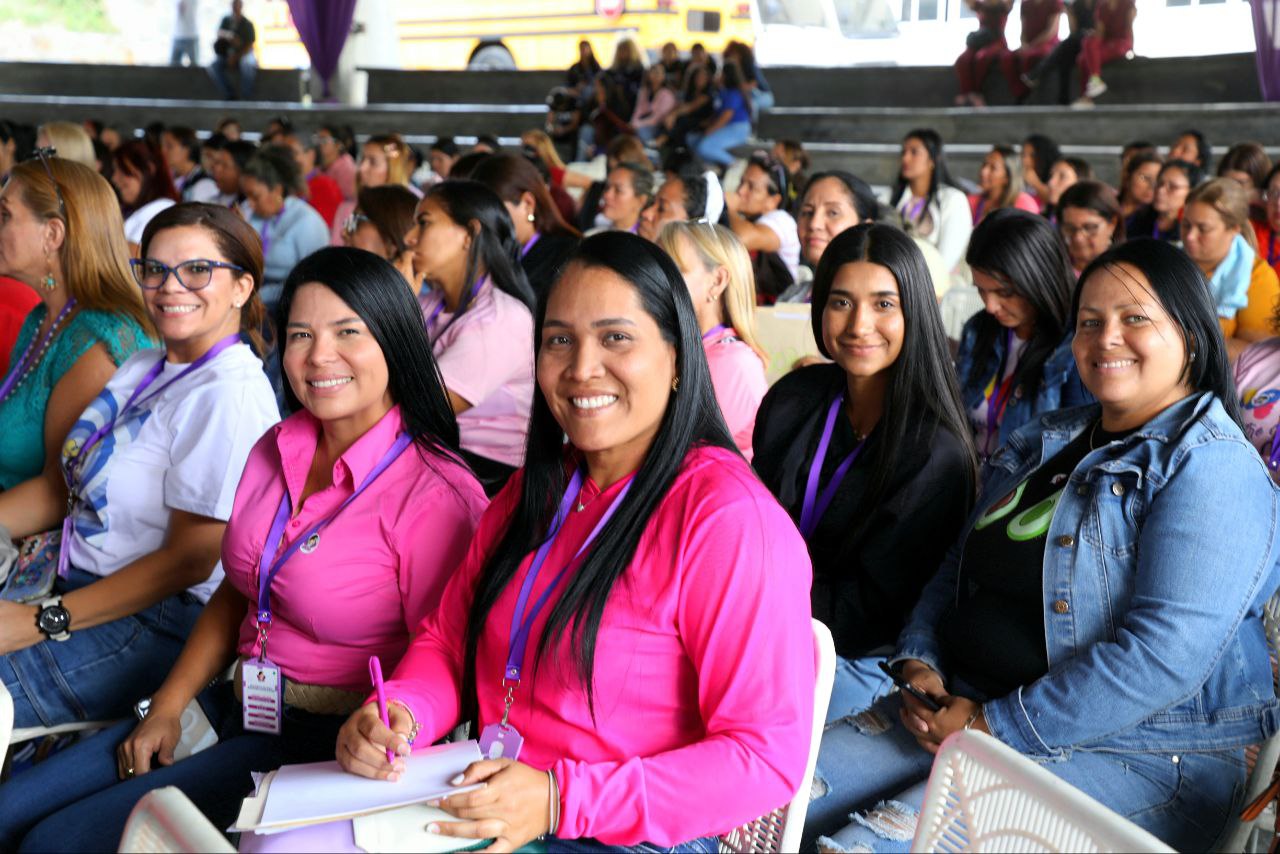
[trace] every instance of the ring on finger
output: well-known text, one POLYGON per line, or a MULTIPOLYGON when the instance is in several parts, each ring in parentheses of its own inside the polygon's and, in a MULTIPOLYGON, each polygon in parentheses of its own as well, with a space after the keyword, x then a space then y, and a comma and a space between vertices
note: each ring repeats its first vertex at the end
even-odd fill
POLYGON ((125 776, 128 778, 135 778, 135 770, 132 766, 125 768, 125 776))

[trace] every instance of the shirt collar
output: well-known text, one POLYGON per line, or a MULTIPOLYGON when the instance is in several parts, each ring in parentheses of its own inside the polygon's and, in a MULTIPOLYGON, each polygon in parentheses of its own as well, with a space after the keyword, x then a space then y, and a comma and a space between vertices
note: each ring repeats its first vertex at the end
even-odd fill
MULTIPOLYGON (((320 421, 304 408, 282 422, 276 441, 286 485, 295 508, 304 489, 321 434, 320 421)), ((394 405, 380 420, 351 445, 333 464, 332 481, 334 485, 342 483, 352 490, 371 472, 404 429, 403 417, 398 405, 394 405)))

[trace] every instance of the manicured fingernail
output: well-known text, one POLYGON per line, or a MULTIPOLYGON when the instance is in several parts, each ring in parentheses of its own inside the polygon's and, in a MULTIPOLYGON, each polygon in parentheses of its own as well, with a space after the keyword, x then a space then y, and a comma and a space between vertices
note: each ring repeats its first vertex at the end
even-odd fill
POLYGON ((455 786, 460 785, 464 782, 465 778, 465 773, 460 773, 450 780, 450 784, 455 786))
POLYGON ((406 756, 410 754, 411 750, 410 746, 406 743, 402 742, 397 746, 396 751, 399 755, 406 756))
POLYGON ((918 726, 919 731, 923 733, 928 733, 928 724, 921 722, 918 726))
POLYGON ((435 834, 440 834, 440 824, 432 822, 428 824, 426 828, 428 832, 435 834))
POLYGON ((431 807, 439 807, 440 803, 441 802, 437 799, 433 800, 430 800, 425 803, 431 807))
POLYGON ((400 777, 399 773, 393 771, 389 774, 388 779, 390 782, 394 782, 398 781, 400 777))

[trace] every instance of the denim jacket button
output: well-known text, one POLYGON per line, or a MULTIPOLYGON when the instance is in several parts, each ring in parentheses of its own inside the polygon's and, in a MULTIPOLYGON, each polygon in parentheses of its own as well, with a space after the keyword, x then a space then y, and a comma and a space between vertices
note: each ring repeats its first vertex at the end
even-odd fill
POLYGON ((1057 538, 1057 545, 1064 547, 1071 547, 1076 543, 1073 537, 1069 535, 1062 535, 1057 538))
POLYGON ((1069 603, 1065 600, 1060 599, 1055 601, 1053 604, 1053 610, 1058 614, 1065 614, 1069 612, 1070 608, 1069 603))
POLYGON ((1112 493, 1116 496, 1121 496, 1124 494, 1125 490, 1124 486, 1119 483, 1114 483, 1111 487, 1112 493))

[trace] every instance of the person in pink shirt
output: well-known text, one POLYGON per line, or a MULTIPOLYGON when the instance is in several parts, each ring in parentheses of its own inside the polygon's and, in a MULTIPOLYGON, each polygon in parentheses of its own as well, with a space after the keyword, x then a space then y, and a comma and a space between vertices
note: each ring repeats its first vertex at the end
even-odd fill
POLYGON ((381 724, 375 704, 360 709, 343 728, 336 748, 340 765, 361 776, 396 780, 404 761, 387 762, 385 749, 408 755, 407 735, 427 745, 463 721, 474 721, 486 749, 501 737, 507 755, 480 761, 467 768, 462 783, 486 782, 483 790, 443 799, 439 806, 464 820, 430 828, 449 836, 494 840, 495 850, 511 850, 543 835, 553 851, 648 845, 687 851, 715 850, 713 837, 790 801, 801 782, 808 753, 815 672, 808 595, 811 574, 805 546, 791 521, 742 460, 717 412, 697 320, 676 266, 656 245, 627 233, 608 232, 585 239, 550 292, 537 330, 537 387, 526 463, 486 512, 466 558, 446 588, 440 608, 426 620, 387 686, 391 727, 381 724), (496 731, 507 709, 508 730, 496 731))
POLYGON ((1280 485, 1280 387, 1280 336, 1250 344, 1241 354, 1234 364, 1234 376, 1244 422, 1244 434, 1259 451, 1274 481, 1280 485))
MULTIPOLYGON (((330 760, 339 727, 369 689, 369 655, 377 654, 388 669, 400 662, 414 628, 439 605, 442 591, 466 553, 487 500, 458 453, 456 424, 435 368, 416 303, 389 262, 360 250, 327 247, 302 260, 285 283, 277 328, 291 416, 262 436, 248 456, 221 548, 225 579, 213 594, 141 724, 121 723, 67 750, 25 775, 22 790, 30 793, 24 819, 36 825, 24 838, 36 850, 114 850, 129 812, 143 794, 162 785, 180 788, 220 828, 227 827, 254 786, 251 775, 287 764, 330 760), (184 711, 195 699, 220 740, 202 752, 176 761, 184 711), (260 684, 284 684, 276 712, 259 716, 260 684), (235 662, 235 681, 207 685, 235 662), (244 690, 258 703, 242 706, 244 690)), ((6 850, 14 842, 12 828, 4 827, 6 850)))
POLYGON ((755 289, 750 257, 738 238, 728 228, 707 222, 671 222, 659 233, 657 243, 678 264, 694 305, 717 401, 735 444, 749 463, 752 457, 752 438, 757 410, 768 388, 765 372, 767 357, 756 339, 754 316, 755 289))
POLYGON ((1024 191, 1020 156, 1012 147, 996 144, 984 159, 979 171, 979 192, 968 195, 974 225, 993 211, 1001 208, 1012 207, 1036 214, 1040 214, 1040 206, 1032 195, 1024 191))
POLYGON ((518 260, 519 247, 509 212, 498 196, 488 187, 473 181, 452 180, 433 186, 419 204, 405 244, 412 253, 413 274, 418 281, 425 280, 430 288, 421 298, 428 334, 459 426, 463 456, 492 497, 523 461, 533 388, 533 296, 518 260))

